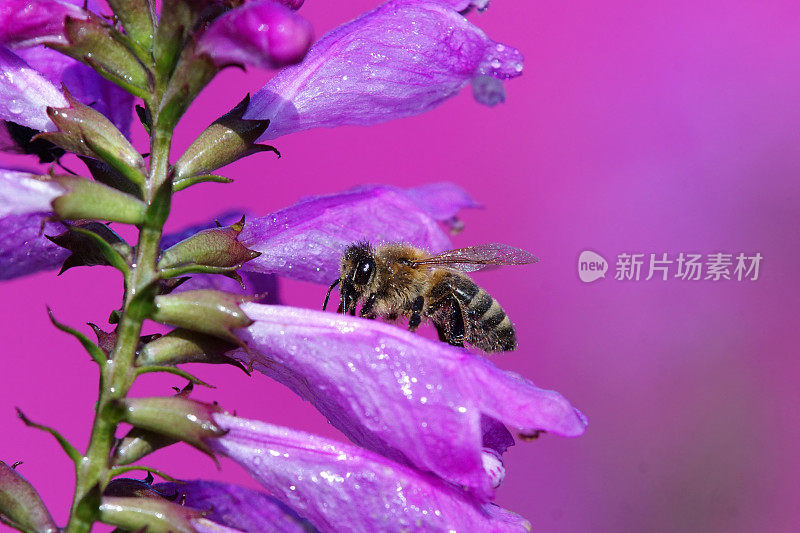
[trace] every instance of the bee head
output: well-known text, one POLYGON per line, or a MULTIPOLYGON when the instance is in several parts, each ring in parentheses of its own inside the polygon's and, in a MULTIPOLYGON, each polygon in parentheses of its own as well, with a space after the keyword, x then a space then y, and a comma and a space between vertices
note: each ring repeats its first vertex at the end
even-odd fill
POLYGON ((350 245, 345 251, 342 260, 340 281, 341 285, 340 289, 342 298, 342 312, 349 312, 354 313, 357 301, 360 299, 375 276, 376 266, 373 249, 367 242, 350 245))
POLYGON ((374 257, 374 251, 368 243, 365 242, 352 245, 345 250, 342 283, 353 287, 354 292, 362 293, 367 285, 371 282, 375 274, 376 269, 376 265, 374 257))

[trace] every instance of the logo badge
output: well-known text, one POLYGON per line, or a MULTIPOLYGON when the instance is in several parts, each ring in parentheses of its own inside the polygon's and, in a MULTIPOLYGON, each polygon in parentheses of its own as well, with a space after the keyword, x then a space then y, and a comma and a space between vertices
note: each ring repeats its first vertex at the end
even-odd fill
POLYGON ((578 260, 578 274, 581 280, 586 283, 590 283, 604 277, 608 269, 608 263, 603 257, 596 253, 591 251, 582 251, 578 260))

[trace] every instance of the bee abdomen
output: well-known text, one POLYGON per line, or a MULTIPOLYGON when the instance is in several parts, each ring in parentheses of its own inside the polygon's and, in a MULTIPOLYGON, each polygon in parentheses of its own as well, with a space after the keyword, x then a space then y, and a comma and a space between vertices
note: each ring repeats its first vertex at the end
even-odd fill
POLYGON ((487 352, 515 350, 516 346, 516 336, 510 320, 500 305, 487 292, 468 280, 462 280, 455 289, 456 296, 464 306, 470 326, 467 329, 466 342, 487 352))

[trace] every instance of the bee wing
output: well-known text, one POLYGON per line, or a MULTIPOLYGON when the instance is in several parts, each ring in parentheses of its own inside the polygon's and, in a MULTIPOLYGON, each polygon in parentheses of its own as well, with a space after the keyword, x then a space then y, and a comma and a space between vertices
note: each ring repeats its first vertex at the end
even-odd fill
POLYGON ((484 269, 492 266, 509 265, 517 265, 535 263, 539 261, 537 257, 527 251, 500 243, 491 243, 464 248, 446 251, 412 263, 415 266, 438 267, 450 268, 464 272, 470 272, 484 269))

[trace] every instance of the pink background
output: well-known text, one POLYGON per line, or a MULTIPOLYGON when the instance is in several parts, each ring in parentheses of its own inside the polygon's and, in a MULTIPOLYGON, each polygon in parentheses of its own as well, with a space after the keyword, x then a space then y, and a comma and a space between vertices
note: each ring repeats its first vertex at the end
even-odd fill
MULTIPOLYGON (((227 186, 210 184, 179 194, 171 224, 174 229, 236 206, 264 214, 288 205, 304 195, 335 192, 363 182, 413 185, 449 179, 463 186, 487 208, 464 213, 466 230, 454 239, 457 246, 496 240, 530 249, 543 258, 541 264, 475 275, 478 281, 500 300, 519 328, 520 350, 493 358, 500 366, 521 372, 541 386, 559 390, 590 417, 587 434, 573 441, 550 436, 515 446, 507 455, 508 474, 497 502, 526 516, 539 531, 789 531, 798 525, 800 420, 798 310, 800 126, 800 6, 790 1, 496 2, 488 12, 471 16, 493 39, 519 47, 526 56, 525 76, 508 84, 508 103, 490 110, 473 102, 468 90, 430 114, 373 127, 313 131, 276 140, 285 157, 257 156, 224 169, 237 182, 227 186), (760 252, 764 258, 757 282, 615 281, 612 275, 589 286, 578 281, 575 261, 582 249, 596 250, 612 262, 619 252, 760 252)), ((0 459, 26 461, 19 471, 36 485, 59 522, 66 519, 73 479, 70 466, 49 436, 24 428, 14 415, 15 404, 35 420, 54 425, 81 448, 85 447, 96 390, 96 370, 73 339, 54 330, 46 320, 45 303, 66 323, 103 322, 119 298, 120 277, 109 269, 73 269, 58 279, 51 272, 0 285, 2 353, 0 360, 0 459)), ((193 368, 219 388, 196 394, 248 416, 341 438, 314 409, 261 375, 248 379, 234 368, 193 368)), ((180 128, 175 150, 186 147, 194 133, 263 83, 270 73, 254 70, 248 74, 227 71, 207 89, 180 128)), ((226 461, 219 473, 208 458, 186 447, 157 452, 148 462, 181 477, 210 477, 254 485, 238 467, 226 461)), ((321 33, 371 7, 376 1, 329 2, 310 0, 302 11, 321 33)), ((281 285, 286 304, 318 307, 324 287, 290 282, 281 285)), ((136 394, 167 394, 178 379, 146 376, 136 394)))

